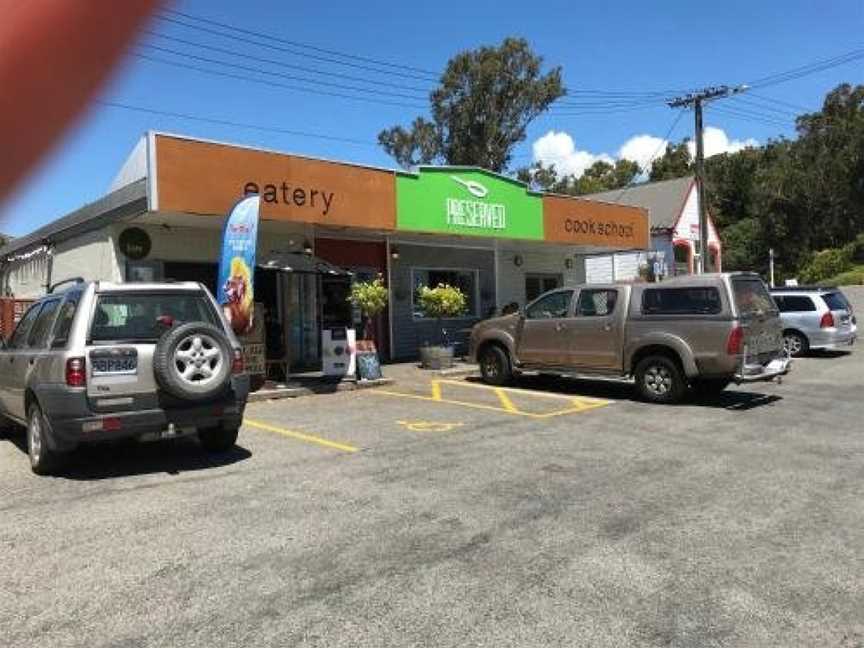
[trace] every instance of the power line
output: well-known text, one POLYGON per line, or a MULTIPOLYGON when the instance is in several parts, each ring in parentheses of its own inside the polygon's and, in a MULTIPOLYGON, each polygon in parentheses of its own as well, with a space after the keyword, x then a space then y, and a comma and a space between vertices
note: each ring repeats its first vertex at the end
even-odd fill
POLYGON ((734 117, 746 121, 763 125, 777 126, 787 128, 790 126, 789 122, 774 117, 762 116, 753 113, 743 112, 739 109, 736 109, 724 106, 725 107, 711 107, 711 112, 730 117, 734 117))
POLYGON ((284 84, 274 81, 270 81, 206 68, 177 61, 173 61, 135 52, 132 56, 149 61, 217 76, 239 80, 250 83, 255 83, 269 87, 278 87, 298 92, 341 98, 370 103, 423 110, 427 107, 418 105, 350 95, 322 90, 317 90, 284 84))
POLYGON ((190 14, 171 9, 163 9, 163 13, 169 13, 183 18, 229 29, 258 37, 270 38, 296 47, 300 47, 327 54, 360 61, 377 65, 416 72, 433 76, 437 76, 438 73, 414 66, 396 63, 328 49, 307 43, 287 39, 230 25, 199 16, 195 16, 190 14))
POLYGON ((743 104, 745 106, 764 112, 774 113, 773 117, 779 115, 786 117, 797 117, 798 114, 785 108, 752 101, 742 96, 736 96, 731 99, 731 102, 735 105, 743 104))
POLYGON ((312 78, 286 74, 210 58, 159 46, 142 43, 140 47, 197 61, 224 66, 250 72, 329 87, 345 90, 416 100, 423 100, 417 96, 359 87, 322 81, 312 78))
MULTIPOLYGON (((670 143, 670 139, 677 126, 685 113, 685 109, 682 108, 678 113, 658 146, 648 160, 648 161, 653 167, 653 162, 658 156, 663 148, 665 148, 670 143)), ((629 189, 638 184, 631 181, 631 182, 627 184, 615 198, 613 202, 619 202, 629 189)), ((642 168, 643 174, 646 170, 642 168)))
MULTIPOLYGON (((427 81, 428 82, 437 80, 428 76, 421 76, 415 73, 400 72, 395 70, 384 70, 366 65, 317 55, 282 46, 267 42, 260 42, 240 38, 235 34, 219 31, 198 25, 192 24, 162 15, 157 15, 156 18, 161 21, 179 25, 186 28, 230 39, 234 41, 239 40, 259 46, 310 59, 367 71, 387 75, 410 79, 427 81)), ((279 41, 283 40, 277 37, 265 35, 259 37, 279 41)), ((226 25, 223 29, 235 30, 236 28, 226 25)))
POLYGON ((748 83, 749 86, 756 88, 766 87, 794 80, 864 58, 864 49, 856 49, 834 57, 817 61, 786 71, 763 77, 755 80, 748 83))
POLYGON ((747 94, 754 99, 768 103, 782 105, 790 108, 808 113, 817 112, 817 110, 812 108, 802 106, 797 104, 791 103, 778 99, 755 93, 751 91, 747 94))
POLYGON ((275 127, 215 118, 210 118, 182 113, 173 112, 105 100, 96 100, 95 103, 108 107, 149 114, 212 124, 235 127, 289 135, 300 137, 313 138, 365 146, 378 147, 375 143, 354 139, 275 127))
POLYGON ((150 30, 142 30, 143 33, 162 39, 199 48, 230 55, 258 62, 270 64, 290 69, 337 78, 394 88, 402 90, 428 93, 429 88, 412 87, 390 82, 343 74, 336 72, 296 65, 273 59, 255 56, 241 51, 224 48, 176 37, 150 30))

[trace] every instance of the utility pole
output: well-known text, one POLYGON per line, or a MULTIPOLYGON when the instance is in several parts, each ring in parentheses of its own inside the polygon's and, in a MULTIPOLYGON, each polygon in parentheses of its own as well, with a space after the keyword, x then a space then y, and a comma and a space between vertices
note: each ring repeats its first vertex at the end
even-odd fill
POLYGON ((703 104, 708 101, 729 96, 743 92, 748 88, 745 84, 731 88, 725 85, 721 86, 704 88, 702 90, 669 100, 667 104, 672 108, 688 108, 694 108, 695 123, 696 158, 694 163, 697 189, 697 198, 699 214, 699 261, 696 273, 703 273, 707 270, 709 256, 708 239, 708 222, 704 183, 704 152, 703 129, 703 104))

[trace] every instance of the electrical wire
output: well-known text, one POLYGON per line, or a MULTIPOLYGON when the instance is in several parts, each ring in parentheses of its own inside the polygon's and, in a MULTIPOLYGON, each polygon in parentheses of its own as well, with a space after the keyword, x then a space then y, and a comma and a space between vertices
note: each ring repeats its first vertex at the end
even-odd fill
POLYGON ((172 9, 165 8, 162 12, 182 17, 187 20, 197 21, 261 38, 268 38, 294 46, 303 48, 322 53, 386 67, 405 70, 432 76, 437 78, 439 73, 414 66, 396 63, 323 48, 307 43, 292 40, 246 29, 209 19, 201 16, 197 16, 172 9))
POLYGON ((149 114, 205 123, 256 130, 309 138, 313 138, 357 145, 377 147, 377 143, 354 139, 275 127, 215 118, 211 118, 150 108, 106 100, 94 100, 97 104, 108 107, 149 114))
POLYGON ((206 68, 181 62, 164 59, 133 51, 132 56, 140 59, 171 66, 195 71, 206 74, 239 80, 250 83, 255 83, 269 87, 278 87, 298 92, 346 99, 370 103, 420 110, 425 110, 426 106, 415 104, 410 104, 367 97, 356 96, 283 84, 276 81, 270 81, 206 68))
POLYGON ((794 80, 864 58, 864 49, 855 49, 840 55, 826 59, 821 60, 782 72, 767 76, 748 82, 748 86, 752 88, 763 88, 794 80))
POLYGON ((142 43, 138 47, 146 49, 169 54, 190 60, 208 63, 254 73, 307 83, 344 90, 414 100, 424 100, 418 96, 366 88, 362 87, 322 81, 312 78, 286 74, 217 59, 210 58, 159 46, 142 43))
POLYGON ((266 63, 313 74, 318 74, 331 77, 394 88, 407 91, 416 91, 424 94, 429 92, 429 88, 423 88, 411 86, 406 86, 396 83, 343 74, 336 72, 296 65, 273 59, 257 56, 236 50, 224 48, 185 39, 150 30, 142 30, 142 33, 158 38, 207 50, 230 55, 262 63, 266 63))
POLYGON ((787 122, 771 118, 762 117, 749 113, 744 113, 734 109, 723 107, 724 108, 713 107, 712 111, 719 114, 763 125, 776 126, 787 128, 791 125, 787 122))
MULTIPOLYGON (((384 70, 366 65, 331 58, 308 53, 287 47, 276 45, 271 42, 261 42, 239 37, 235 34, 227 33, 198 25, 191 24, 162 15, 157 15, 155 19, 216 36, 229 39, 233 42, 241 41, 270 49, 314 60, 371 72, 403 78, 431 82, 437 79, 410 73, 401 72, 394 70, 384 70)), ((280 39, 267 35, 266 38, 278 41, 280 39)), ((236 29, 231 27, 226 29, 236 29)))
MULTIPOLYGON (((658 146, 648 160, 648 163, 653 164, 654 160, 658 157, 660 153, 670 142, 673 134, 679 123, 686 111, 687 110, 683 108, 679 110, 670 127, 658 146)), ((612 202, 619 202, 623 197, 627 191, 637 184, 631 181, 621 191, 612 202)), ((642 173, 646 172, 643 168, 642 173)))

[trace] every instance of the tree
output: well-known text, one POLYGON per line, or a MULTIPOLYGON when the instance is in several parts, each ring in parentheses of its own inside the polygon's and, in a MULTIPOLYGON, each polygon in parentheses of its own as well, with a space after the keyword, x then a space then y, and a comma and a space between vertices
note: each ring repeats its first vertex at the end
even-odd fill
POLYGON ((526 126, 566 92, 562 83, 560 66, 541 75, 542 58, 532 52, 526 40, 507 37, 499 47, 485 47, 460 53, 450 60, 437 88, 430 94, 431 122, 421 117, 417 118, 408 130, 398 125, 381 131, 378 140, 383 149, 404 167, 441 160, 448 164, 476 166, 499 172, 507 169, 514 146, 525 139, 526 126))
POLYGON ((650 181, 659 181, 673 179, 683 177, 691 174, 691 159, 688 144, 690 139, 685 139, 677 144, 668 143, 664 153, 660 158, 655 159, 652 163, 649 177, 650 181))
POLYGON ((516 177, 535 189, 555 193, 577 196, 622 188, 630 184, 640 173, 640 169, 637 163, 626 159, 618 159, 614 165, 601 159, 597 161, 577 178, 575 175, 559 176, 554 165, 545 166, 540 160, 530 167, 519 169, 516 177))

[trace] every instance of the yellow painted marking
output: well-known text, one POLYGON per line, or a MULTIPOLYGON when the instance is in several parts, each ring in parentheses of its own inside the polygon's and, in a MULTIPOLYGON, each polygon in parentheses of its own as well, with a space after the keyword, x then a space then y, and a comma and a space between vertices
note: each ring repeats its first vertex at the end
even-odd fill
POLYGON ((451 423, 427 421, 401 421, 396 421, 396 423, 404 426, 411 431, 422 432, 447 432, 459 427, 463 427, 465 423, 451 423))
POLYGON ((432 389, 432 399, 439 401, 442 399, 441 386, 439 381, 433 381, 431 389, 432 389))
POLYGON ((346 452, 358 452, 359 448, 346 444, 329 440, 318 436, 307 434, 278 427, 260 421, 244 418, 243 424, 248 426, 271 432, 296 439, 306 442, 346 452))
POLYGON ((503 413, 537 419, 544 419, 603 407, 611 403, 611 401, 600 401, 547 413, 540 414, 520 411, 509 411, 500 407, 469 402, 447 399, 437 399, 432 396, 427 396, 403 392, 397 392, 377 389, 367 392, 371 395, 377 394, 394 397, 455 405, 488 411, 503 413))
MULTIPOLYGON (((438 383, 451 385, 472 387, 477 389, 490 390, 496 390, 501 389, 507 392, 516 393, 545 398, 571 400, 575 398, 571 395, 546 392, 522 388, 512 387, 495 387, 476 382, 466 381, 460 381, 449 379, 434 380, 433 383, 438 383)), ((580 396, 575 399, 584 402, 609 404, 615 402, 607 399, 599 399, 590 397, 580 396)))
POLYGON ((494 390, 500 401, 503 408, 507 411, 513 413, 519 412, 518 408, 514 404, 507 394, 504 389, 498 388, 494 390))

